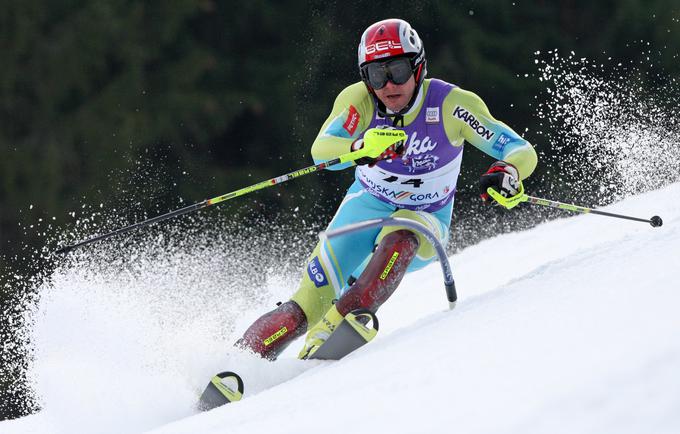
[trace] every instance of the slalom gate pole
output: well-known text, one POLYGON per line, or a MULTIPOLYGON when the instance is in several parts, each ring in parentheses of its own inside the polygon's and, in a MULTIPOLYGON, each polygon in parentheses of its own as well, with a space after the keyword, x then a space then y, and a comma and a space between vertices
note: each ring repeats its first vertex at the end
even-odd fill
POLYGON ((565 210, 587 214, 593 214, 647 223, 654 227, 659 227, 663 225, 661 217, 655 215, 648 219, 601 211, 587 207, 559 202, 541 198, 530 196, 524 193, 523 187, 520 183, 520 193, 514 197, 506 198, 501 195, 495 190, 490 187, 486 191, 500 204, 509 209, 514 207, 523 202, 565 210))
POLYGON ((364 136, 364 143, 371 138, 373 145, 366 145, 362 149, 344 154, 336 158, 251 185, 232 192, 196 203, 192 205, 124 227, 57 249, 54 253, 65 254, 76 248, 122 234, 163 221, 199 210, 241 196, 291 180, 308 174, 313 173, 341 164, 351 162, 364 157, 378 158, 383 151, 389 146, 400 141, 406 140, 406 134, 400 130, 379 130, 373 129, 367 131, 364 136))
POLYGON ((328 239, 344 235, 350 233, 377 227, 394 226, 400 226, 415 230, 423 235, 435 248, 441 266, 444 279, 445 289, 450 310, 455 309, 457 298, 457 294, 451 266, 444 247, 434 233, 423 224, 407 219, 395 217, 390 217, 363 221, 338 228, 331 231, 326 231, 319 234, 319 239, 328 239))

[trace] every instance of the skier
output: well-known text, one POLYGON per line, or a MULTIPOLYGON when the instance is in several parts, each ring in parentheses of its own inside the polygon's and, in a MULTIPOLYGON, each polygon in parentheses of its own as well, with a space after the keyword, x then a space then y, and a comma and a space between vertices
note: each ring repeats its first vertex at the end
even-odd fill
MULTIPOLYGON (((508 126, 492 117, 483 101, 475 94, 438 79, 426 79, 427 67, 423 43, 414 29, 403 19, 387 19, 369 26, 362 35, 358 50, 358 63, 361 81, 347 87, 337 96, 332 111, 312 145, 311 154, 316 163, 362 148, 364 133, 371 128, 398 128, 407 134, 407 143, 392 144, 378 159, 365 158, 358 160, 355 177, 327 230, 366 220, 391 216, 412 220, 425 225, 445 244, 448 238, 457 180, 465 141, 497 160, 481 178, 481 199, 488 203, 493 201, 485 191, 490 186, 507 198, 519 194, 520 182, 533 172, 537 163, 536 153, 532 146, 508 126)), ((236 344, 273 361, 294 339, 309 331, 299 357, 305 358, 313 354, 348 313, 357 308, 367 308, 374 312, 391 296, 406 272, 422 268, 436 257, 434 247, 421 235, 400 227, 387 227, 350 234, 318 243, 309 258, 299 286, 291 299, 255 321, 236 344)))

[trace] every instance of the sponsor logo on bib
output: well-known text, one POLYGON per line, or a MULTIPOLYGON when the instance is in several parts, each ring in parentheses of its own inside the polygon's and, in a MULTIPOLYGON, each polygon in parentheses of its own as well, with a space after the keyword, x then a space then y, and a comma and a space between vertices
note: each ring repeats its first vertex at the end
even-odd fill
POLYGON ((427 107, 426 110, 426 120, 425 118, 426 123, 439 123, 440 121, 440 114, 439 107, 427 107))
POLYGON ((428 154, 421 156, 417 156, 410 159, 408 168, 411 173, 416 171, 423 170, 427 170, 431 171, 437 169, 437 162, 439 159, 439 157, 433 154, 428 154))
POLYGON ((417 139, 417 133, 415 130, 411 135, 409 141, 404 157, 405 158, 426 153, 435 150, 437 146, 437 142, 433 142, 429 136, 425 136, 422 140, 417 139))
POLYGON ((373 180, 363 175, 361 179, 369 189, 369 192, 379 197, 381 196, 395 203, 407 201, 416 202, 427 202, 429 203, 437 200, 441 198, 439 192, 426 192, 422 193, 403 190, 396 190, 389 187, 377 183, 373 180))

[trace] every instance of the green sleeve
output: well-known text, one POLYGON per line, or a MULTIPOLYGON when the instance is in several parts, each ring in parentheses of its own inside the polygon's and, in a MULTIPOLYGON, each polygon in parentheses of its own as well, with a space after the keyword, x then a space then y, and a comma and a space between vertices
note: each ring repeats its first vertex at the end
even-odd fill
MULTIPOLYGON (((362 81, 349 86, 339 93, 335 101, 331 113, 323 125, 311 148, 311 154, 316 164, 349 152, 352 142, 361 137, 370 124, 374 109, 372 98, 362 81)), ((351 166, 352 162, 331 167, 334 171, 351 166)))
POLYGON ((537 155, 532 145, 504 123, 494 118, 481 98, 474 93, 455 87, 444 100, 443 107, 445 129, 450 141, 456 146, 460 146, 464 140, 497 160, 503 160, 515 166, 520 174, 520 178, 524 179, 531 175, 537 164, 537 155))

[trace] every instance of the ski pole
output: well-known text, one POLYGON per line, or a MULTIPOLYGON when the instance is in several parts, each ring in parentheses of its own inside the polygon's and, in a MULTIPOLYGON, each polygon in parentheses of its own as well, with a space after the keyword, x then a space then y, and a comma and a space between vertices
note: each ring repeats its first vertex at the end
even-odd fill
POLYGON ((241 196, 291 180, 305 175, 323 170, 333 166, 354 161, 364 157, 378 158, 385 149, 395 143, 406 140, 406 135, 402 130, 380 129, 369 129, 364 135, 364 148, 341 155, 336 158, 251 185, 232 192, 196 203, 183 208, 124 227, 57 249, 54 253, 65 254, 76 248, 122 234, 163 221, 192 212, 241 196))
POLYGON ((500 204, 508 209, 512 208, 523 202, 528 202, 533 204, 588 214, 594 214, 648 223, 653 227, 660 227, 663 223, 661 217, 655 215, 648 219, 601 211, 587 207, 559 202, 541 198, 530 196, 524 193, 523 185, 520 183, 520 193, 510 198, 506 198, 491 187, 487 188, 487 192, 491 196, 500 204))

